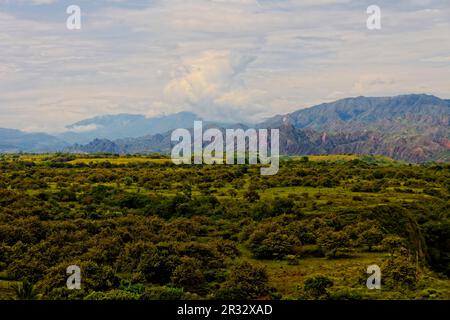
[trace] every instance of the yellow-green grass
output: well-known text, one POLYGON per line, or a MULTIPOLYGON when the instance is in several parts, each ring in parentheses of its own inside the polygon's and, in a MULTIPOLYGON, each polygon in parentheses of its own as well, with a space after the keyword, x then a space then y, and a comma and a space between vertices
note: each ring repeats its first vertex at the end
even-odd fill
MULTIPOLYGON (((309 156, 305 156, 311 161, 349 161, 353 160, 358 159, 361 157, 357 155, 307 155, 309 156)), ((294 156, 290 158, 293 160, 300 160, 304 157, 302 156, 294 156)))
POLYGON ((345 287, 357 289, 363 288, 364 282, 361 281, 365 275, 365 271, 367 267, 374 264, 381 265, 383 261, 383 254, 360 254, 353 258, 331 260, 326 258, 313 258, 299 259, 298 265, 290 265, 285 261, 267 261, 259 262, 255 259, 253 263, 260 263, 265 266, 269 277, 269 281, 272 286, 285 297, 295 298, 299 296, 301 292, 299 289, 303 288, 304 281, 309 277, 320 275, 324 275, 330 278, 336 287, 345 287))
POLYGON ((15 285, 19 283, 20 282, 4 280, 0 280, 0 300, 7 300, 14 299, 15 297, 15 293, 13 287, 15 285))
POLYGON ((329 277, 333 282, 333 287, 329 289, 329 292, 348 292, 357 293, 365 299, 405 299, 405 292, 409 299, 450 299, 450 281, 441 279, 430 271, 425 270, 419 274, 419 281, 416 288, 408 289, 400 286, 397 288, 389 288, 382 285, 381 290, 369 290, 366 285, 366 281, 369 276, 366 272, 368 266, 375 264, 382 267, 389 255, 385 253, 361 253, 357 252, 353 258, 339 259, 315 258, 302 258, 298 259, 298 265, 291 265, 286 261, 262 260, 257 260, 250 257, 244 258, 250 260, 251 262, 265 267, 269 278, 269 285, 274 288, 281 294, 283 299, 296 299, 303 298, 302 293, 302 289, 306 278, 322 275, 329 277))
POLYGON ((35 154, 37 155, 27 154, 22 155, 16 154, 5 154, 2 156, 2 160, 7 161, 12 161, 17 160, 29 162, 40 163, 48 159, 50 155, 44 154, 35 154))
MULTIPOLYGON (((332 162, 341 161, 348 161, 365 158, 367 156, 352 154, 332 154, 328 155, 318 155, 296 156, 292 156, 288 158, 295 161, 301 160, 305 157, 307 157, 309 161, 319 162, 320 161, 328 161, 332 162)), ((369 156, 373 159, 379 161, 391 162, 395 161, 388 157, 379 155, 374 155, 376 156, 369 156)))
POLYGON ((161 164, 170 163, 171 161, 170 159, 160 158, 155 158, 135 157, 121 157, 117 158, 78 158, 67 163, 72 164, 76 164, 103 163, 107 162, 118 165, 124 164, 137 163, 152 163, 161 164))

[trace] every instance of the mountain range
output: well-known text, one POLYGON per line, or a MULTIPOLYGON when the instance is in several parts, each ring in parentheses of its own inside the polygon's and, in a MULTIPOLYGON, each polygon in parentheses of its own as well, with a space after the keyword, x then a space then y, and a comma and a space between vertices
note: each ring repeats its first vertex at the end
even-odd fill
POLYGON ((69 146, 69 144, 62 140, 54 136, 44 133, 28 133, 14 129, 8 129, 0 128, 0 153, 34 152, 49 152, 62 149, 69 146))
POLYGON ((449 128, 450 124, 450 102, 433 96, 421 94, 422 95, 407 95, 392 97, 372 98, 360 97, 343 99, 332 103, 326 103, 307 109, 303 109, 287 115, 276 116, 259 125, 263 128, 281 128, 281 149, 284 154, 376 154, 385 155, 395 159, 413 162, 422 162, 432 160, 439 160, 446 161, 450 160, 449 128))
MULTIPOLYGON (((303 109, 287 114, 274 116, 261 123, 252 125, 238 124, 223 124, 205 121, 209 127, 228 128, 280 128, 280 152, 287 155, 332 154, 378 154, 409 162, 450 161, 450 101, 423 94, 412 94, 392 97, 362 97, 348 98, 303 109)), ((194 121, 202 119, 189 111, 150 119, 140 115, 123 114, 102 116, 78 122, 67 127, 68 131, 56 136, 40 133, 33 134, 10 129, 0 129, 0 152, 38 152, 61 151, 80 153, 117 153, 122 154, 169 153, 173 145, 170 140, 171 132, 177 128, 191 128, 194 121)))
POLYGON ((95 139, 108 139, 133 138, 160 133, 179 128, 187 127, 191 126, 195 120, 202 120, 198 116, 190 112, 181 112, 174 114, 149 118, 143 115, 129 114, 108 115, 100 116, 78 122, 71 125, 67 126, 68 131, 58 135, 60 139, 70 143, 87 143, 95 139))

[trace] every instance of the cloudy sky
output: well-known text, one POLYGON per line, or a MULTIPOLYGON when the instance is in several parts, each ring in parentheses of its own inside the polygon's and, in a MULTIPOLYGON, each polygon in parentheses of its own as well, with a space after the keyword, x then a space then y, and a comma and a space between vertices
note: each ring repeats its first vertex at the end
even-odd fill
POLYGON ((450 1, 444 0, 386 0, 133 0, 0 0, 0 127, 37 131, 55 132, 76 121, 101 114, 138 113, 151 116, 188 110, 210 119, 234 121, 257 121, 272 115, 285 113, 316 104, 350 96, 381 96, 411 93, 427 93, 450 99, 450 1), (66 7, 75 4, 82 8, 82 30, 67 30, 66 25, 66 7), (382 9, 382 30, 366 29, 367 6, 377 4, 382 9))

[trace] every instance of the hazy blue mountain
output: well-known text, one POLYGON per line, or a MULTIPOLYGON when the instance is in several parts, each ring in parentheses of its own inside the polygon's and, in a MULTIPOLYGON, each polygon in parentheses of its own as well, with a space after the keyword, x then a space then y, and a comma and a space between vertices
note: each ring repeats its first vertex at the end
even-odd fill
POLYGON ((42 152, 57 151, 61 150, 69 144, 53 136, 43 133, 29 133, 23 132, 19 130, 11 129, 0 128, 0 153, 27 152, 42 152))
POLYGON ((95 139, 107 139, 111 140, 123 138, 133 138, 165 132, 178 128, 192 126, 194 121, 200 119, 197 115, 189 112, 181 112, 177 114, 148 118, 143 115, 128 114, 106 115, 80 121, 71 125, 67 126, 68 131, 57 136, 68 143, 86 143, 95 139))

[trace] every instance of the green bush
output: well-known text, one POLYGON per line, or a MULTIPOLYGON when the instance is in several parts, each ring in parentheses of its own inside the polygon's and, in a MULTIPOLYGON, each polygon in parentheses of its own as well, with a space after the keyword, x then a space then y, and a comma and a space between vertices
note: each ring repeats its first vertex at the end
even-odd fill
POLYGON ((180 260, 180 264, 176 267, 172 274, 171 278, 171 282, 176 286, 174 287, 184 288, 186 291, 196 293, 201 293, 205 291, 205 278, 202 270, 202 266, 201 262, 197 259, 189 257, 182 257, 180 260))
POLYGON ((319 299, 328 297, 328 294, 327 289, 333 286, 333 281, 329 278, 326 276, 322 275, 318 275, 318 276, 311 277, 306 279, 304 283, 304 291, 307 297, 315 299, 319 299))
POLYGON ((232 267, 226 281, 220 289, 216 292, 215 297, 217 299, 222 299, 226 300, 231 299, 238 299, 242 300, 253 299, 269 295, 270 291, 268 285, 268 277, 265 268, 253 265, 245 261, 237 264, 232 267))

